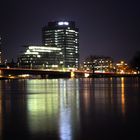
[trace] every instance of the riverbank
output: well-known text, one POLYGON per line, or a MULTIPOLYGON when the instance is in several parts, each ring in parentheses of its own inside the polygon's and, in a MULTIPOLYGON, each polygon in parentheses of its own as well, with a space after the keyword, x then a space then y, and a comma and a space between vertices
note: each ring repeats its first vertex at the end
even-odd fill
MULTIPOLYGON (((28 76, 0 76, 0 80, 15 79, 51 79, 66 78, 72 78, 70 77, 64 77, 60 75, 61 76, 57 76, 57 77, 52 75, 51 77, 43 77, 30 75, 28 76)), ((118 77, 140 77, 140 74, 114 74, 110 73, 112 74, 108 73, 95 73, 91 75, 86 78, 103 78, 118 77)), ((79 76, 76 78, 85 78, 83 76, 79 76)))
POLYGON ((109 77, 140 77, 140 74, 116 74, 112 73, 114 74, 110 73, 95 73, 91 75, 90 74, 89 78, 99 78, 104 77, 102 78, 109 77))

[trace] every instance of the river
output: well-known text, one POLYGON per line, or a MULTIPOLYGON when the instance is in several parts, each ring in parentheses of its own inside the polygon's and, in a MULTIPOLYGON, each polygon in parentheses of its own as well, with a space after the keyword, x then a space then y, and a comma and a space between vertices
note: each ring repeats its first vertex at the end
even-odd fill
POLYGON ((8 140, 12 139, 25 140, 105 140, 121 140, 130 139, 134 140, 140 138, 140 78, 125 78, 91 78, 69 79, 27 79, 5 80, 0 80, 0 140, 8 140))

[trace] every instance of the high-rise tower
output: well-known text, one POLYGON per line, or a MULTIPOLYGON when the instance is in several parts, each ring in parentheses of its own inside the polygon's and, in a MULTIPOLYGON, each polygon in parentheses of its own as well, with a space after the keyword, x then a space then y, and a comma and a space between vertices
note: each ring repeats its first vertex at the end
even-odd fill
POLYGON ((71 21, 68 22, 64 21, 57 21, 55 22, 49 22, 47 26, 43 27, 42 32, 43 41, 43 45, 52 47, 56 47, 61 49, 62 56, 62 60, 61 62, 64 68, 79 68, 79 29, 75 26, 75 22, 71 21))

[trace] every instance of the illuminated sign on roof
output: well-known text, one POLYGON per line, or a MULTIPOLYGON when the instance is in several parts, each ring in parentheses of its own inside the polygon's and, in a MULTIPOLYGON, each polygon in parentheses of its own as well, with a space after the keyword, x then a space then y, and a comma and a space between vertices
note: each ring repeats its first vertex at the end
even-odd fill
POLYGON ((64 25, 69 25, 69 22, 58 22, 58 25, 61 25, 59 26, 64 25))

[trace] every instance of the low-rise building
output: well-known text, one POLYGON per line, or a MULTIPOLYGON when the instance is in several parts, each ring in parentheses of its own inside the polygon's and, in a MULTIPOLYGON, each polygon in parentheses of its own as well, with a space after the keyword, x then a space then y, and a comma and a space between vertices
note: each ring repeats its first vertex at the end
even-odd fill
POLYGON ((24 68, 28 68, 41 69, 47 68, 45 69, 56 68, 54 69, 62 68, 63 66, 63 61, 62 57, 61 48, 45 46, 24 46, 26 47, 26 51, 23 53, 21 55, 18 59, 18 66, 24 68))
POLYGON ((123 74, 130 73, 130 70, 128 64, 124 61, 119 61, 119 62, 115 64, 116 73, 123 74))
POLYGON ((89 70, 89 71, 93 70, 95 72, 112 72, 113 70, 113 59, 111 57, 101 56, 90 56, 86 58, 83 64, 83 69, 85 70, 89 70))

